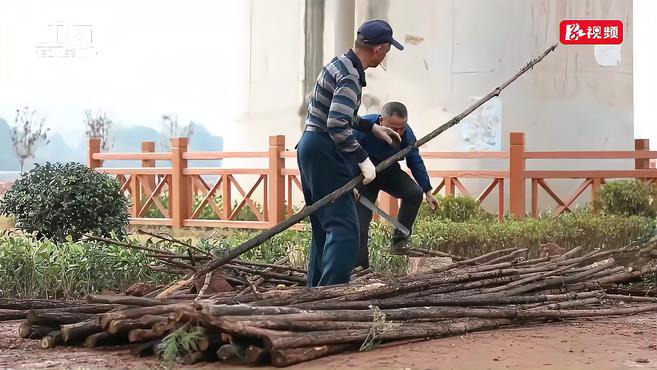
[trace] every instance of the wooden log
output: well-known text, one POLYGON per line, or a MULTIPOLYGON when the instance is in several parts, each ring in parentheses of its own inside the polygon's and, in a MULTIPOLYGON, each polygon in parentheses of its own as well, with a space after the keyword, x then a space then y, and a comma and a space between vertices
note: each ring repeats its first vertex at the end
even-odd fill
POLYGON ((92 318, 78 323, 61 325, 60 328, 63 340, 65 343, 69 343, 83 339, 90 335, 100 332, 102 329, 98 324, 96 319, 92 318))
POLYGON ((527 249, 528 248, 522 248, 514 251, 506 255, 501 256, 490 260, 485 262, 484 264, 494 264, 508 261, 512 260, 516 260, 520 254, 526 253, 527 249))
POLYGON ((163 315, 153 315, 147 314, 149 315, 144 315, 139 318, 140 323, 146 327, 151 327, 155 324, 159 322, 166 322, 168 321, 168 317, 163 315))
POLYGON ((142 343, 138 343, 132 346, 130 350, 131 354, 138 357, 144 357, 153 354, 153 348, 161 343, 161 338, 156 338, 158 339, 153 339, 142 343))
POLYGON ((18 320, 27 318, 26 317, 27 312, 28 311, 24 310, 4 309, 0 309, 0 321, 18 320))
POLYGON ((626 271, 625 267, 621 266, 617 266, 608 270, 606 270, 593 274, 586 279, 596 279, 621 273, 622 273, 626 271))
POLYGON ((100 303, 118 305, 124 305, 143 306, 141 307, 164 305, 174 303, 176 302, 164 299, 156 299, 141 297, 121 295, 87 295, 85 300, 89 303, 100 303))
POLYGON ((490 258, 494 258, 516 250, 518 249, 514 247, 515 248, 508 248, 500 250, 493 251, 476 257, 456 262, 456 263, 436 269, 434 269, 434 272, 441 272, 449 270, 455 268, 468 265, 478 264, 490 258))
POLYGON ((49 300, 41 299, 29 299, 7 298, 0 298, 0 309, 22 310, 59 308, 72 307, 77 306, 83 304, 82 302, 68 301, 49 300))
POLYGON ((518 267, 532 265, 539 265, 542 263, 550 261, 553 257, 548 256, 532 259, 521 261, 516 264, 518 267))
POLYGON ((95 314, 68 312, 57 310, 46 310, 42 309, 40 310, 29 310, 26 315, 27 321, 34 324, 45 323, 56 325, 76 323, 94 318, 95 314))
POLYGON ((247 363, 253 365, 266 363, 270 363, 270 352, 258 346, 250 345, 246 348, 245 355, 247 363))
POLYGON ((203 313, 214 316, 243 315, 261 315, 265 314, 269 315, 273 314, 296 313, 304 312, 301 309, 292 307, 254 307, 254 306, 238 304, 239 305, 204 305, 202 309, 203 313))
POLYGON ((40 347, 43 349, 47 349, 52 348, 58 345, 63 343, 63 340, 62 335, 60 330, 54 330, 49 333, 41 339, 40 343, 40 347))
POLYGON ((154 298, 159 299, 169 298, 168 297, 174 294, 178 291, 183 289, 187 289, 194 285, 195 277, 190 275, 178 281, 172 283, 162 289, 154 298))
POLYGON ((87 314, 107 312, 116 306, 112 305, 86 305, 82 304, 77 306, 47 308, 43 308, 27 310, 10 310, 0 309, 0 321, 14 320, 21 319, 26 319, 28 316, 28 311, 42 312, 43 311, 47 312, 52 315, 56 315, 57 312, 74 313, 89 313, 87 314))
POLYGON ((120 319, 116 320, 111 320, 106 329, 109 333, 114 335, 122 333, 127 333, 133 329, 142 329, 148 326, 141 323, 140 319, 120 319))
MULTIPOLYGON (((557 302, 548 304, 542 307, 552 310, 560 310, 569 309, 588 306, 593 304, 597 304, 601 302, 599 298, 587 298, 585 299, 581 299, 563 302, 557 302)), ((540 309, 540 307, 534 309, 540 309)))
POLYGON ((86 338, 84 342, 84 346, 88 348, 92 348, 103 345, 113 345, 125 342, 126 340, 125 335, 119 335, 105 331, 101 331, 101 332, 90 335, 86 338))
MULTIPOLYGON (((386 320, 401 321, 423 319, 436 319, 459 318, 505 319, 522 320, 542 318, 564 318, 587 317, 631 314, 643 312, 657 311, 657 304, 648 304, 637 307, 613 309, 567 310, 528 310, 513 306, 489 308, 448 307, 413 307, 381 310, 380 313, 385 315, 386 320)), ((297 314, 271 315, 260 315, 257 320, 277 322, 294 321, 372 321, 375 317, 375 310, 335 310, 333 311, 315 311, 297 314)), ((228 316, 212 322, 222 329, 229 331, 234 328, 233 324, 243 321, 250 321, 253 316, 228 316)))
POLYGON ((603 260, 611 256, 618 254, 622 254, 637 251, 639 248, 631 244, 631 245, 616 249, 603 251, 595 250, 581 257, 573 258, 562 261, 555 262, 561 266, 576 263, 580 265, 603 260))
POLYGON ((657 297, 657 289, 653 288, 645 287, 643 288, 639 287, 617 286, 610 286, 605 289, 608 294, 612 294, 628 296, 638 296, 643 297, 641 296, 657 297))
POLYGON ((423 253, 423 254, 435 257, 448 257, 452 259, 454 261, 462 261, 466 259, 465 257, 462 257, 447 253, 435 250, 424 248, 416 247, 410 248, 411 251, 416 252, 423 253))
MULTIPOLYGON (((519 276, 505 276, 496 278, 486 279, 460 284, 456 284, 442 285, 438 287, 409 293, 399 296, 407 298, 429 296, 441 294, 450 294, 456 296, 463 296, 462 292, 470 292, 467 294, 483 294, 483 288, 491 286, 502 285, 522 278, 519 276)), ((297 307, 304 308, 300 305, 294 305, 297 307)))
POLYGON ((38 324, 30 323, 26 321, 20 324, 18 331, 20 337, 26 339, 40 339, 48 335, 51 331, 57 330, 55 326, 42 325, 38 324))
POLYGON ((582 246, 578 246, 568 251, 562 255, 555 258, 554 257, 555 261, 564 261, 570 258, 578 253, 582 250, 582 246))
POLYGON ((610 262, 587 270, 572 276, 562 277, 557 277, 524 285, 504 291, 506 295, 517 295, 529 292, 535 290, 542 290, 561 285, 577 282, 591 275, 614 266, 615 262, 610 262))
POLYGON ((498 269, 503 269, 510 268, 514 267, 514 263, 510 262, 500 262, 502 263, 489 264, 483 265, 469 266, 462 269, 459 269, 459 271, 468 272, 481 272, 493 270, 498 269))
POLYGON ((608 288, 613 284, 632 281, 639 279, 644 275, 644 271, 633 271, 629 272, 625 272, 605 277, 587 281, 583 282, 575 282, 568 284, 560 289, 571 292, 585 290, 600 289, 601 287, 608 288))
POLYGON ((373 271, 366 274, 359 276, 352 280, 352 282, 364 282, 370 279, 375 277, 377 274, 373 271))
POLYGON ((374 272, 372 268, 371 267, 367 267, 369 268, 363 269, 358 270, 360 271, 352 272, 351 277, 352 280, 358 277, 374 272))
POLYGON ((273 330, 280 330, 294 332, 307 332, 316 331, 339 330, 362 329, 368 329, 372 327, 372 323, 367 321, 309 321, 287 320, 278 320, 274 321, 270 320, 260 320, 257 315, 250 320, 246 320, 240 321, 240 325, 248 326, 273 330))
POLYGON ((365 268, 361 267, 363 266, 357 266, 351 271, 350 276, 351 277, 353 277, 365 268))
POLYGON ((208 358, 207 357, 206 353, 202 352, 192 352, 182 356, 180 359, 180 362, 185 365, 192 365, 206 360, 208 358))
MULTIPOLYGON (((331 344, 361 343, 371 335, 371 329, 341 330, 298 333, 283 331, 277 331, 237 325, 233 330, 240 331, 263 338, 267 349, 281 349, 319 346, 331 344)), ((470 320, 457 322, 411 323, 393 325, 378 333, 376 337, 379 340, 403 339, 433 337, 448 335, 455 335, 478 330, 495 328, 512 323, 512 320, 470 320)))
POLYGON ((233 363, 236 362, 246 363, 246 346, 241 345, 237 344, 228 343, 220 346, 216 353, 220 361, 229 362, 233 363))
POLYGON ((350 344, 333 344, 329 345, 286 349, 274 349, 270 351, 271 355, 271 362, 274 367, 285 367, 304 362, 328 356, 345 352, 350 350, 357 349, 357 346, 350 344))
POLYGON ((617 300, 625 302, 644 302, 657 303, 657 297, 643 296, 619 295, 621 294, 606 294, 606 298, 608 299, 617 300))
POLYGON ((365 310, 375 306, 384 309, 425 306, 484 306, 529 304, 534 303, 563 301, 603 296, 603 291, 592 292, 561 294, 552 295, 548 294, 524 296, 484 295, 479 295, 462 297, 440 296, 415 297, 411 298, 390 298, 374 300, 338 302, 317 302, 320 304, 306 303, 303 306, 304 309, 319 310, 365 310))
POLYGON ((172 304, 162 305, 132 308, 103 314, 99 315, 99 323, 101 327, 106 328, 112 320, 138 318, 145 315, 160 315, 178 311, 186 311, 193 310, 193 307, 187 303, 174 303, 172 304))
POLYGON ((205 352, 207 351, 216 352, 216 351, 222 343, 220 333, 216 330, 208 330, 205 336, 202 337, 197 343, 197 347, 199 351, 205 352))
MULTIPOLYGON (((288 297, 283 298, 267 299, 260 301, 252 302, 253 305, 260 306, 274 306, 291 305, 305 302, 340 297, 339 300, 362 300, 387 296, 390 295, 398 295, 402 293, 422 290, 439 285, 444 285, 462 283, 517 274, 517 269, 502 269, 496 270, 470 273, 466 272, 452 275, 438 274, 419 279, 403 281, 392 281, 387 284, 381 283, 376 283, 370 284, 338 287, 330 289, 316 289, 296 290, 288 297)), ((266 296, 265 293, 260 296, 266 296)))
MULTIPOLYGON (((191 301, 197 298, 199 294, 191 293, 193 294, 187 293, 179 293, 170 297, 169 299, 179 301, 185 300, 189 300, 191 301)), ((204 300, 206 299, 210 299, 216 296, 215 294, 205 294, 200 298, 204 300)), ((229 292, 222 292, 224 293, 228 293, 229 297, 230 296, 236 295, 235 294, 234 290, 229 292)))
POLYGON ((175 329, 175 322, 171 321, 172 322, 159 322, 153 325, 152 329, 132 329, 128 334, 128 338, 130 342, 140 342, 147 341, 162 337, 169 331, 175 329))
MULTIPOLYGON (((238 324, 236 330, 242 330, 263 338, 267 348, 280 349, 316 346, 329 344, 363 342, 370 334, 371 330, 367 329, 327 331, 297 333, 282 331, 275 331, 251 327, 244 327, 240 328, 238 324)), ((501 320, 471 320, 453 323, 445 322, 436 322, 431 325, 401 324, 397 326, 392 325, 376 335, 378 340, 432 337, 457 334, 477 330, 495 328, 499 326, 511 324, 511 320, 499 319, 501 320)), ((657 310, 657 305, 653 304, 634 308, 618 309, 578 310, 540 310, 525 311, 525 314, 531 314, 531 316, 523 316, 524 320, 531 318, 550 318, 587 317, 632 314, 657 310)))
POLYGON ((155 339, 155 338, 159 338, 162 336, 154 329, 132 329, 128 334, 128 338, 130 342, 143 342, 155 339))
MULTIPOLYGON (((527 284, 532 282, 544 280, 548 277, 556 275, 562 273, 571 269, 576 264, 572 264, 556 268, 553 270, 531 274, 519 280, 500 286, 489 288, 483 291, 484 294, 501 292, 510 290, 517 287, 523 286, 527 286, 527 284)), ((557 265, 551 265, 555 267, 557 265)))
POLYGON ((305 284, 307 278, 296 275, 290 275, 282 273, 272 272, 274 271, 259 270, 254 268, 250 268, 245 266, 241 266, 233 264, 227 264, 223 267, 233 269, 239 271, 261 276, 267 278, 272 278, 305 284))

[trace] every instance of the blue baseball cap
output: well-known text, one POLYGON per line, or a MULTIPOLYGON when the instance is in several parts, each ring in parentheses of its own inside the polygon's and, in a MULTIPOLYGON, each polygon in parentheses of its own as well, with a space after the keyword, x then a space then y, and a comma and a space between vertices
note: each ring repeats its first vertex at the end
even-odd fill
POLYGON ((358 30, 357 34, 361 41, 369 45, 379 45, 389 43, 393 45, 398 49, 402 51, 405 47, 393 38, 393 31, 390 25, 385 20, 369 20, 363 23, 358 30))

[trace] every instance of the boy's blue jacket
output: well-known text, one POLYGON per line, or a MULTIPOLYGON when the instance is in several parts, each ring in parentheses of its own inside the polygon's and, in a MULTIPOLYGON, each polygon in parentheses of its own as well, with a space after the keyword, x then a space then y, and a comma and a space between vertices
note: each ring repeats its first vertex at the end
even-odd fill
MULTIPOLYGON (((367 152, 371 160, 375 165, 399 152, 401 149, 414 144, 417 140, 410 126, 407 125, 401 141, 401 145, 397 148, 390 145, 383 141, 376 138, 371 132, 367 131, 353 130, 353 134, 356 139, 367 152)), ((419 153, 418 148, 413 148, 406 157, 406 163, 417 183, 425 193, 432 189, 425 165, 419 153)), ((377 113, 361 116, 362 119, 378 124, 380 116, 377 113)))

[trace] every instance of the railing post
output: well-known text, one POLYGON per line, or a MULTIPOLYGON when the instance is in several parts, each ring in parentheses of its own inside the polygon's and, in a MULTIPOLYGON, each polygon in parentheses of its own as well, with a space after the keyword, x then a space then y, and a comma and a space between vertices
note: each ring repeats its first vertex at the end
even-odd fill
MULTIPOLYGON (((155 141, 146 141, 141 143, 141 149, 143 153, 151 153, 155 152, 155 141)), ((155 188, 156 180, 156 175, 145 175, 146 183, 149 187, 152 192, 155 188)), ((155 167, 155 160, 148 159, 144 159, 142 162, 142 168, 150 168, 155 167)))
POLYGON ((444 178, 445 184, 445 196, 455 196, 454 182, 452 177, 446 177, 444 178))
POLYGON ((510 194, 509 201, 510 214, 519 219, 524 218, 526 209, 525 208, 525 140, 524 133, 520 132, 510 132, 509 163, 510 194))
POLYGON ((183 174, 187 166, 187 160, 183 159, 183 154, 187 151, 188 139, 185 137, 171 138, 172 162, 172 187, 170 190, 170 201, 172 224, 172 228, 183 228, 183 222, 189 215, 191 207, 191 197, 188 178, 183 174))
POLYGON ((94 169, 102 166, 102 161, 93 158, 93 155, 101 152, 100 147, 101 149, 101 140, 98 138, 89 138, 88 141, 88 160, 87 160, 89 168, 94 169))
POLYGON ((600 205, 601 196, 600 192, 602 183, 602 179, 600 178, 594 178, 592 179, 591 190, 591 201, 592 207, 594 212, 599 212, 601 204, 600 205))
POLYGON ((130 178, 131 198, 131 203, 130 215, 132 218, 136 218, 140 216, 139 214, 139 210, 141 206, 141 201, 142 197, 141 190, 139 175, 134 173, 130 178))
MULTIPOLYGON (((650 151, 649 139, 635 139, 634 143, 635 145, 635 151, 639 152, 644 151, 650 151)), ((640 169, 650 169, 650 158, 636 158, 635 161, 635 169, 639 170, 640 169)))
POLYGON ((231 184, 231 175, 227 173, 222 175, 223 178, 222 183, 222 196, 223 216, 222 214, 223 219, 228 221, 232 212, 232 205, 231 201, 232 197, 231 192, 232 187, 231 184))
POLYGON ((263 205, 265 207, 269 223, 273 226, 281 222, 285 219, 285 177, 281 172, 285 167, 285 158, 280 157, 285 148, 285 135, 277 135, 275 136, 269 136, 269 171, 267 179, 267 191, 268 195, 267 204, 263 205))

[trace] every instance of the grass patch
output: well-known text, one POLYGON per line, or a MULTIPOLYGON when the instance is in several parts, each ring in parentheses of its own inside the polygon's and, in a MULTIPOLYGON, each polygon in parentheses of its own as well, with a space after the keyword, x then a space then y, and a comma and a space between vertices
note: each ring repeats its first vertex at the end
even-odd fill
POLYGON ((153 272, 145 266, 154 261, 141 252, 120 247, 98 243, 76 242, 55 243, 48 240, 39 241, 28 235, 15 234, 0 236, 0 295, 23 298, 55 298, 68 299, 77 298, 89 293, 96 293, 106 289, 121 292, 134 283, 139 282, 149 282, 166 283, 172 280, 172 275, 153 272))
MULTIPOLYGON (((176 278, 166 274, 153 272, 145 266, 155 261, 142 252, 100 243, 68 242, 57 244, 47 240, 40 241, 28 235, 5 232, 0 238, 0 295, 28 298, 77 298, 88 293, 95 293, 105 289, 121 292, 135 282, 166 283, 176 278)), ((513 247, 529 248, 531 258, 537 256, 542 243, 554 242, 566 248, 581 246, 586 252, 596 248, 618 248, 634 241, 646 240, 655 235, 656 219, 639 216, 600 215, 582 211, 556 218, 548 217, 500 222, 490 217, 474 217, 462 222, 427 215, 415 223, 413 243, 420 247, 471 257, 499 249, 513 247)), ((309 231, 286 230, 258 247, 246 252, 241 259, 271 263, 286 256, 290 257, 290 265, 306 269, 311 235, 309 231)), ((173 236, 189 241, 218 256, 259 234, 259 230, 197 230, 170 231, 173 236)), ((372 223, 370 230, 370 262, 373 269, 386 275, 400 275, 406 272, 408 265, 407 257, 390 255, 387 250, 391 236, 391 226, 381 223, 372 223)), ((149 237, 135 234, 132 241, 144 243, 149 237)))

